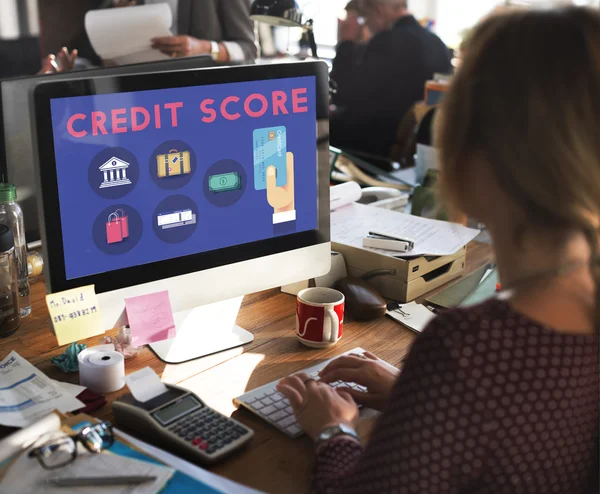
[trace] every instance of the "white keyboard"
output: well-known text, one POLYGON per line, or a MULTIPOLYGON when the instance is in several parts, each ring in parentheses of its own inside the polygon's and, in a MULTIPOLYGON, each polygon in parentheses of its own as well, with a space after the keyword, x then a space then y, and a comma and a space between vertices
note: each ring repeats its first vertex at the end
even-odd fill
MULTIPOLYGON (((296 438, 302 435, 303 431, 297 423, 289 401, 280 393, 275 388, 279 381, 277 380, 255 389, 238 397, 233 400, 234 404, 243 406, 259 416, 263 419, 271 424, 290 437, 296 438)), ((338 356, 311 367, 301 370, 312 377, 317 378, 319 373, 327 364, 338 356)), ((347 383, 340 381, 329 384, 335 388, 342 386, 350 387, 364 392, 367 389, 354 383, 347 383)), ((354 354, 361 354, 366 351, 361 348, 356 348, 341 355, 354 354)))

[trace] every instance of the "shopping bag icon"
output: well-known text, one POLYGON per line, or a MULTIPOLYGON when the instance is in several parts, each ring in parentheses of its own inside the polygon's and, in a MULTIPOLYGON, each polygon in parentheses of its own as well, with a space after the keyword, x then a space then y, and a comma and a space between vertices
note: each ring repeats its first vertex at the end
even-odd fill
POLYGON ((169 152, 170 153, 157 155, 157 174, 159 178, 163 178, 173 176, 177 176, 191 173, 190 151, 186 151, 180 152, 172 148, 169 152))
POLYGON ((109 215, 106 225, 107 244, 123 242, 122 241, 129 236, 128 217, 123 209, 119 209, 109 215))

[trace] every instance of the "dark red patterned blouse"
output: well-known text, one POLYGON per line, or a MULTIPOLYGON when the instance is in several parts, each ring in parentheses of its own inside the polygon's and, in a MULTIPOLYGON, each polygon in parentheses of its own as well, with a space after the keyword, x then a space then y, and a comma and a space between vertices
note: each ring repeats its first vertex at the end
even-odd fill
POLYGON ((436 318, 416 340, 386 407, 374 429, 371 440, 365 450, 358 443, 343 439, 331 441, 319 451, 314 468, 313 489, 319 493, 479 493, 577 494, 585 492, 592 477, 597 480, 599 408, 599 340, 597 336, 559 334, 513 311, 505 301, 493 300, 474 308, 453 310, 436 318))

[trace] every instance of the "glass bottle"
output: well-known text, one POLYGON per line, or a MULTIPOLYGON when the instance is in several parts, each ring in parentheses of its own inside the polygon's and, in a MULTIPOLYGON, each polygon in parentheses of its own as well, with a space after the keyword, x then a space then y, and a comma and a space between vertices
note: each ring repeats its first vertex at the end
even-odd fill
POLYGON ((0 223, 0 337, 5 337, 14 333, 18 328, 20 324, 19 307, 17 263, 13 236, 10 228, 6 225, 0 223))
POLYGON ((28 277, 27 256, 27 251, 23 215, 22 211, 16 200, 16 186, 11 184, 0 183, 0 224, 6 225, 11 229, 14 242, 15 253, 17 262, 17 269, 19 292, 19 309, 21 318, 31 314, 30 294, 28 277))

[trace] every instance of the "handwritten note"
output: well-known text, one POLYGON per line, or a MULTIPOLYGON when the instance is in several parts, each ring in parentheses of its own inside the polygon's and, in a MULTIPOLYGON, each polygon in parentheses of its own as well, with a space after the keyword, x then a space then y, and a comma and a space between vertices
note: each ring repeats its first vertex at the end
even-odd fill
POLYGON ((104 333, 100 311, 94 285, 87 286, 47 295, 46 300, 56 336, 60 346, 104 333))
POLYGON ((132 343, 135 347, 150 343, 161 341, 175 337, 176 333, 168 291, 163 291, 152 294, 129 298, 125 300, 126 309, 129 325, 131 329, 132 343))

